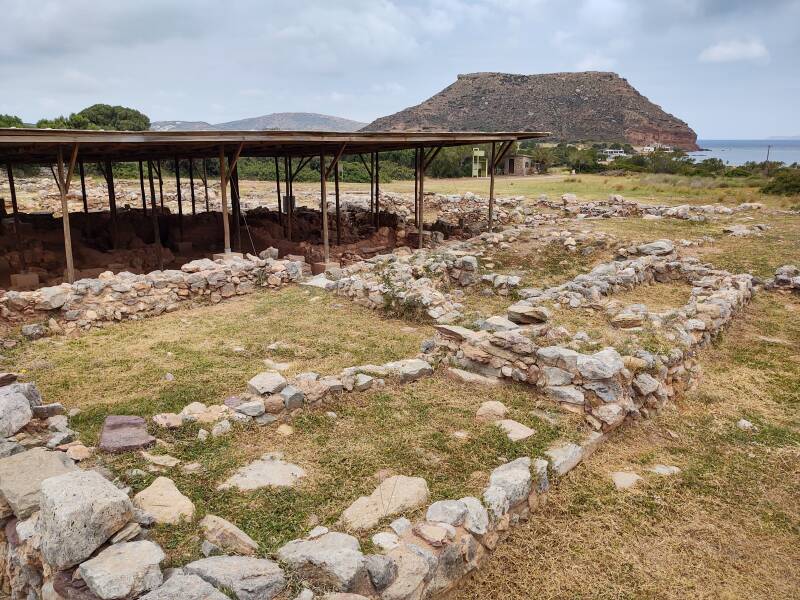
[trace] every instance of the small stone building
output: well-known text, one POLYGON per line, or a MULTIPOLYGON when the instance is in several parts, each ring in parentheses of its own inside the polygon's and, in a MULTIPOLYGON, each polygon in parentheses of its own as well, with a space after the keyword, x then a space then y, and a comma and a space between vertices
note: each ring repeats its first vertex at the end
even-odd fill
POLYGON ((530 156, 523 155, 509 155, 504 157, 499 169, 501 174, 506 175, 526 176, 534 174, 534 164, 530 156))

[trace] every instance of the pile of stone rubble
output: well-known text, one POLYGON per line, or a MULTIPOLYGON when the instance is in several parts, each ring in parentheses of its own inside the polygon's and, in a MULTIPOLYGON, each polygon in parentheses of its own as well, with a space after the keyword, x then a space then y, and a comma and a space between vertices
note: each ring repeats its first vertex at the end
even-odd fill
MULTIPOLYGON (((51 320, 50 329, 67 331, 85 329, 104 322, 139 319, 175 310, 184 303, 201 300, 213 303, 232 296, 249 293, 262 286, 277 288, 311 273, 309 267, 305 262, 297 260, 276 260, 274 251, 267 250, 261 253, 262 258, 250 255, 243 258, 231 257, 216 260, 202 259, 187 263, 178 270, 156 271, 143 275, 124 272, 116 274, 107 271, 96 278, 79 280, 74 283, 42 288, 28 292, 7 291, 0 299, 0 315, 8 319, 30 320, 38 318, 51 320)), ((40 337, 48 332, 43 325, 27 325, 22 332, 31 337, 40 337)))
POLYGON ((465 287, 475 284, 479 279, 477 257, 458 251, 415 251, 399 249, 396 253, 380 255, 354 264, 342 269, 334 269, 309 280, 305 284, 319 287, 349 298, 359 304, 374 309, 385 309, 402 313, 419 311, 440 323, 452 322, 462 316, 462 306, 448 290, 452 287, 465 287))
POLYGON ((576 195, 568 193, 562 195, 560 201, 551 200, 544 194, 537 199, 537 204, 553 209, 560 209, 570 215, 580 218, 593 217, 597 218, 626 217, 658 218, 665 217, 700 222, 706 221, 709 217, 731 215, 744 211, 760 210, 764 206, 759 203, 742 203, 734 207, 728 207, 720 205, 649 205, 626 199, 617 194, 610 194, 607 201, 580 201, 576 195))
MULTIPOLYGON (((318 407, 331 396, 344 392, 362 392, 377 387, 383 387, 385 377, 394 377, 401 383, 408 383, 433 373, 431 365, 423 360, 414 358, 395 361, 381 365, 363 365, 345 368, 338 376, 322 376, 315 372, 304 372, 288 379, 275 369, 260 372, 249 380, 245 392, 226 398, 222 404, 209 406, 196 401, 184 407, 180 413, 160 413, 153 416, 152 421, 158 427, 174 429, 189 423, 214 425, 210 433, 214 437, 230 432, 232 422, 246 423, 251 422, 260 425, 269 425, 275 423, 286 423, 304 409, 318 407)), ((204 438, 209 435, 209 431, 201 430, 198 437, 204 438)))
POLYGON ((770 286, 778 289, 784 289, 800 293, 800 269, 794 265, 785 265, 778 268, 775 273, 775 277, 769 283, 770 286))

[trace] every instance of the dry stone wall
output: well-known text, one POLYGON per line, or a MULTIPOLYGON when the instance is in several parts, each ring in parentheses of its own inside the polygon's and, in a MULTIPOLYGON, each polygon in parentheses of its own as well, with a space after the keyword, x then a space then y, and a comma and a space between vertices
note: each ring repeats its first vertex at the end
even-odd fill
POLYGON ((640 246, 643 251, 663 253, 598 265, 591 273, 579 276, 565 284, 544 290, 522 290, 526 298, 510 306, 504 322, 509 326, 493 331, 476 331, 456 326, 439 326, 430 348, 431 360, 446 360, 461 368, 486 376, 511 379, 538 387, 549 397, 566 409, 582 413, 593 428, 606 433, 626 420, 647 416, 677 394, 691 387, 699 371, 695 353, 724 328, 753 295, 753 277, 747 274, 736 275, 701 264, 695 259, 679 259, 664 240, 640 246), (611 320, 630 332, 652 326, 669 344, 670 348, 659 354, 634 345, 621 351, 611 347, 589 354, 552 342, 562 334, 549 321, 551 314, 548 303, 574 308, 596 305, 605 296, 639 285, 674 280, 689 281, 693 287, 687 305, 665 313, 652 313, 640 305, 635 311, 617 306, 611 320))
MULTIPOLYGON (((50 329, 68 331, 86 329, 101 323, 145 318, 172 311, 187 303, 201 301, 215 303, 227 298, 252 292, 259 287, 277 288, 308 275, 311 271, 304 261, 272 259, 276 252, 262 251, 263 258, 250 255, 240 258, 233 256, 218 260, 202 259, 189 262, 177 270, 156 271, 143 275, 124 272, 116 274, 107 271, 96 278, 79 280, 74 283, 42 288, 29 292, 7 291, 0 299, 0 316, 12 320, 51 320, 50 329)), ((28 336, 35 337, 46 334, 46 329, 40 325, 28 325, 28 336)))

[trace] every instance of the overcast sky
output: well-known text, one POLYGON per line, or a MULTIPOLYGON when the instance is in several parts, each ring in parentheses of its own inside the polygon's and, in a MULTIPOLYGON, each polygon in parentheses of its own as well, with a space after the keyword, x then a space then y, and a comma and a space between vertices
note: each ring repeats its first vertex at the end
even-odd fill
POLYGON ((608 70, 617 72, 658 105, 689 123, 702 138, 757 138, 800 133, 800 0, 410 0, 227 0, 113 0, 0 0, 0 113, 17 114, 28 122, 75 111, 97 102, 128 105, 143 111, 153 120, 202 120, 214 123, 275 112, 318 112, 367 121, 419 103, 453 82, 459 72, 495 71, 527 74, 564 71, 608 70))

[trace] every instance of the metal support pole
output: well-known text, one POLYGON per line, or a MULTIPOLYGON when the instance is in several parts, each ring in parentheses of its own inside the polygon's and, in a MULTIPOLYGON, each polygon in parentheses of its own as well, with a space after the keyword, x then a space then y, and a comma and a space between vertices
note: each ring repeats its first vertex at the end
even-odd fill
POLYGON ((241 212, 240 195, 238 175, 238 163, 235 163, 230 173, 230 183, 231 195, 232 213, 234 228, 234 234, 235 250, 241 253, 241 212))
POLYGON ((279 164, 279 160, 277 156, 274 157, 274 162, 276 178, 276 185, 278 205, 277 204, 278 212, 278 217, 279 225, 283 225, 283 214, 282 205, 281 190, 280 179, 279 164))
POLYGON ((162 247, 161 244, 159 223, 158 222, 158 212, 156 206, 154 181, 153 178, 153 168, 152 161, 148 160, 147 165, 151 203, 151 218, 153 226, 154 238, 154 242, 156 246, 158 264, 159 270, 163 270, 162 247))
POLYGON ((379 215, 380 209, 380 202, 379 197, 380 193, 379 174, 379 153, 375 152, 375 211, 374 220, 376 228, 380 228, 380 219, 379 215))
POLYGON ((370 212, 374 212, 374 181, 375 168, 374 160, 375 162, 375 157, 374 153, 370 153, 370 212))
POLYGON ((415 177, 414 198, 414 225, 417 226, 419 217, 418 197, 419 185, 419 148, 415 148, 415 152, 414 173, 415 177))
POLYGON ((109 206, 110 210, 111 228, 112 248, 116 250, 117 246, 118 233, 117 226, 117 212, 112 162, 106 161, 104 165, 105 176, 108 190, 109 206))
POLYGON ((418 228, 418 248, 423 249, 424 210, 424 187, 425 165, 424 147, 420 149, 419 189, 419 200, 418 205, 419 209, 418 228))
POLYGON ((320 177, 321 199, 322 211, 321 209, 322 225, 323 251, 323 261, 326 263, 330 262, 329 240, 328 217, 328 207, 326 187, 326 180, 325 157, 323 153, 320 157, 320 177))
POLYGON ((336 226, 336 242, 337 246, 341 245, 341 226, 340 203, 339 171, 338 161, 334 169, 335 197, 336 226))
POLYGON ((224 147, 221 146, 219 152, 219 164, 221 188, 221 205, 223 224, 223 232, 224 236, 223 243, 225 253, 231 253, 230 230, 230 226, 228 218, 227 191, 227 177, 225 160, 224 147))
POLYGON ((163 183, 162 174, 161 163, 160 159, 157 163, 157 174, 159 182, 159 193, 160 207, 163 213, 164 208, 163 189, 163 183))
POLYGON ((203 160, 203 178, 204 188, 205 208, 206 212, 210 212, 209 203, 208 187, 207 170, 207 163, 205 157, 203 160))
POLYGON ((142 161, 138 161, 139 173, 140 183, 142 202, 142 208, 144 216, 148 215, 147 214, 147 200, 145 191, 143 169, 143 165, 142 161))
POLYGON ((292 200, 293 188, 292 159, 291 157, 287 157, 286 179, 287 181, 287 206, 286 210, 287 216, 287 240, 292 242, 293 230, 293 198, 292 200))
POLYGON ((79 163, 79 172, 80 178, 82 199, 84 211, 87 215, 89 211, 88 206, 88 202, 85 183, 85 177, 84 164, 82 160, 79 163))
POLYGON ((182 200, 182 196, 180 178, 180 172, 179 159, 176 157, 174 160, 175 165, 176 187, 177 199, 178 207, 179 229, 181 241, 183 240, 183 219, 182 200))
POLYGON ((26 262, 22 245, 22 237, 21 233, 18 207, 13 172, 11 163, 7 163, 6 166, 7 176, 9 184, 16 240, 20 255, 22 269, 26 270, 26 262))
POLYGON ((189 159, 189 173, 191 196, 191 204, 192 216, 196 216, 196 201, 194 185, 194 178, 193 159, 189 159))
POLYGON ((492 142, 491 148, 490 167, 490 182, 489 197, 488 220, 488 229, 491 233, 493 229, 493 212, 494 204, 495 182, 495 170, 496 148, 496 143, 492 142))

